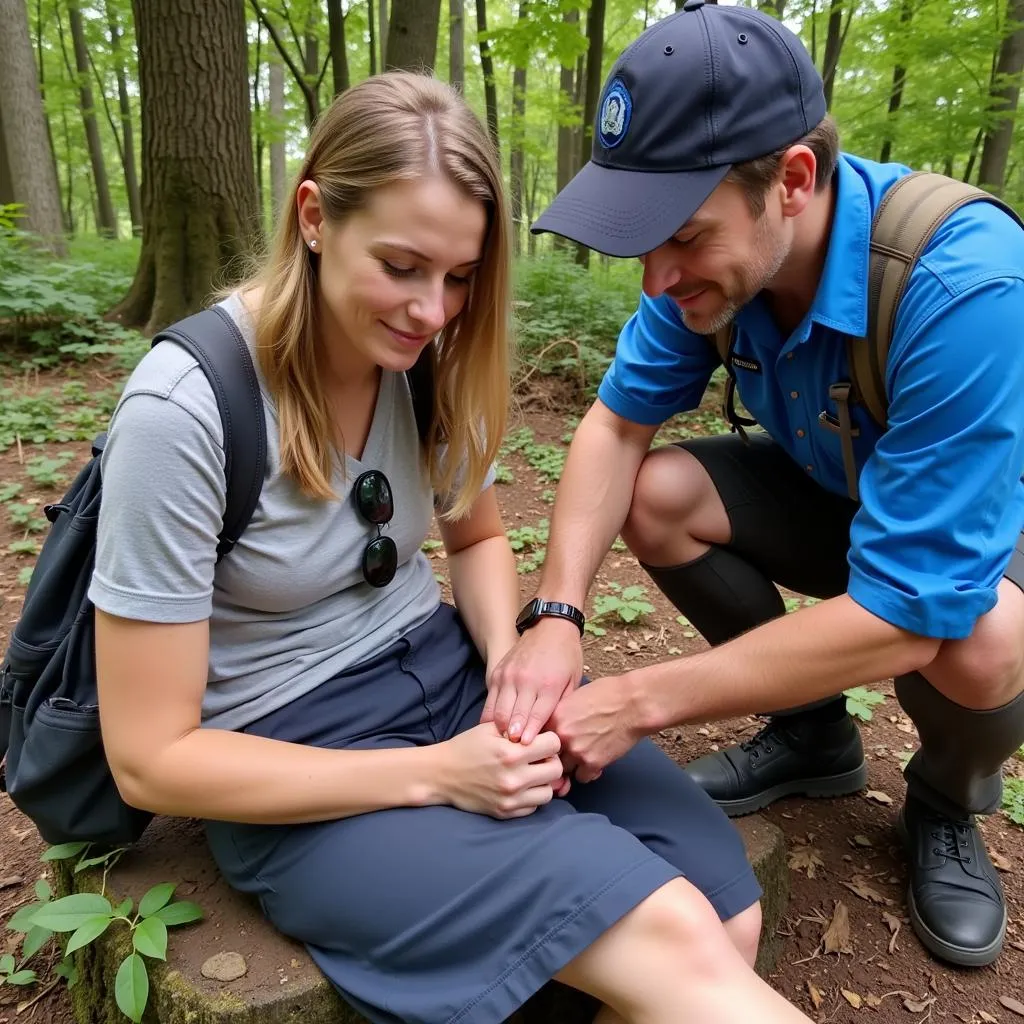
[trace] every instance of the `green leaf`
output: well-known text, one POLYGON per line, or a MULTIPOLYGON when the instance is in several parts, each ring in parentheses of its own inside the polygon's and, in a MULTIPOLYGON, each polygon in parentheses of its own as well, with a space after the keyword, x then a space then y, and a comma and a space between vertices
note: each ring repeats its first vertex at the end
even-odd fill
POLYGON ((69 955, 93 941, 105 932, 113 920, 110 915, 97 915, 82 924, 74 933, 69 940, 65 953, 69 955))
POLYGON ((133 902, 131 898, 127 898, 115 908, 114 913, 116 917, 127 917, 131 912, 133 906, 133 902))
POLYGON ((48 929, 37 927, 33 927, 26 933, 22 947, 22 959, 26 961, 32 957, 52 937, 53 933, 48 929))
POLYGON ((52 890, 46 879, 38 879, 35 884, 34 890, 39 900, 44 903, 49 901, 52 895, 52 890))
POLYGON ((69 989, 73 988, 79 979, 78 971, 72 959, 66 957, 54 970, 55 975, 65 978, 69 989))
POLYGON ((89 920, 100 915, 111 916, 113 911, 110 902, 103 896, 93 893, 77 893, 41 906, 33 917, 33 924, 58 932, 74 932, 89 920))
POLYGON ((193 902, 185 901, 176 901, 158 910, 154 916, 158 918, 169 927, 187 924, 202 919, 204 915, 202 908, 193 902))
POLYGON ((168 882, 159 884, 151 888, 141 899, 139 905, 139 913, 141 917, 146 918, 153 914, 168 903, 172 897, 177 884, 168 882))
POLYGON ((120 851, 112 851, 102 855, 90 858, 85 858, 78 863, 75 868, 75 873, 78 873, 89 868, 104 864, 113 856, 120 851))
POLYGON ((37 982, 37 973, 33 970, 23 970, 8 976, 5 980, 7 984, 19 986, 25 986, 37 982))
POLYGON ((0 957, 0 973, 7 975, 13 972, 16 964, 15 959, 13 955, 8 954, 0 957))
POLYGON ((33 903, 20 908, 9 920, 7 924, 7 929, 18 932, 27 933, 34 927, 34 916, 36 912, 43 904, 37 903, 33 903))
POLYGON ((862 686, 858 686, 845 691, 847 712, 865 721, 871 721, 873 717, 872 707, 884 702, 885 696, 862 686))
POLYGON ((52 861, 68 859, 76 856, 82 852, 89 844, 84 842, 73 842, 54 846, 47 849, 43 854, 41 858, 42 861, 52 861))
POLYGON ((158 917, 153 916, 140 922, 133 932, 132 937, 134 949, 143 955, 162 960, 166 959, 168 936, 166 924, 158 917))
POLYGON ((133 953, 126 958, 119 967, 115 981, 115 995, 117 1007, 136 1024, 140 1024, 148 1000, 149 982, 145 961, 137 954, 133 953))

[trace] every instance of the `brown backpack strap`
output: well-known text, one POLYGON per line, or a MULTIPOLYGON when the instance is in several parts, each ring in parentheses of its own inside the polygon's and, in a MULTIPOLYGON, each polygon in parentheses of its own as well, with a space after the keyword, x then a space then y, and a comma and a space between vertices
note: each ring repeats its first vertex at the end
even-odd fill
POLYGON ((868 330, 866 340, 856 339, 851 346, 851 374, 856 398, 862 402, 877 424, 886 427, 888 404, 885 385, 885 368, 899 303, 916 262, 925 250, 936 230, 954 211, 971 202, 986 201, 999 206, 1020 224, 1021 220, 1012 208, 985 191, 939 173, 915 172, 901 178, 888 189, 875 215, 871 236, 868 294, 868 330))
POLYGON ((732 431, 737 432, 744 441, 748 440, 744 427, 757 426, 757 420, 742 416, 737 412, 735 404, 736 392, 736 382, 735 373, 732 363, 733 348, 736 338, 735 324, 731 323, 708 337, 726 370, 727 375, 722 406, 722 415, 729 424, 732 431))

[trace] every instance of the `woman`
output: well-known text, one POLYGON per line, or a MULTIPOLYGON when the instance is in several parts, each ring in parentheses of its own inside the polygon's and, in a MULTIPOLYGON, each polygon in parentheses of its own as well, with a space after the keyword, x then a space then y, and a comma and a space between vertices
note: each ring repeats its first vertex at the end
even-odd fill
POLYGON ((804 1019, 754 975, 759 891, 731 825, 676 767, 648 744, 607 770, 599 782, 567 792, 554 734, 515 744, 483 721, 487 671, 512 647, 519 597, 515 567, 498 512, 490 469, 506 424, 509 232, 498 164, 480 124, 453 91, 427 78, 396 72, 369 80, 343 94, 318 123, 266 267, 224 302, 257 355, 268 429, 268 472, 254 518, 232 553, 216 564, 216 536, 224 506, 223 436, 210 385, 188 354, 166 343, 149 352, 130 379, 112 422, 103 467, 105 492, 91 596, 97 608, 97 653, 105 750, 124 798, 151 811, 206 819, 212 851, 230 884, 255 896, 280 930, 304 942, 332 984, 370 1020, 498 1024, 553 976, 602 1000, 601 1021, 741 1020, 755 1005, 773 1021, 804 1019), (421 448, 405 373, 436 338, 434 433, 421 448), (436 509, 459 613, 445 606, 421 547, 436 509))

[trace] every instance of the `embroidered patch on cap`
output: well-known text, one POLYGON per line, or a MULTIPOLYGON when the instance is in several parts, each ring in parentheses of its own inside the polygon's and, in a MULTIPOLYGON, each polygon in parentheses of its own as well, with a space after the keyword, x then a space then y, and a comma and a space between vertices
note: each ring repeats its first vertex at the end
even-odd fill
POLYGON ((628 91, 620 79, 616 79, 611 85, 604 98, 600 111, 598 127, 599 142, 606 148, 613 148, 623 141, 628 128, 632 111, 632 101, 628 91))

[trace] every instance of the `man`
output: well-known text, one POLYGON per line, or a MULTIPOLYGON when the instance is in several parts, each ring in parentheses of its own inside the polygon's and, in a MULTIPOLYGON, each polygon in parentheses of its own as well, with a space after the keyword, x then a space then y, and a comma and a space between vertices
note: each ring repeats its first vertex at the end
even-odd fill
POLYGON ((746 814, 787 795, 834 796, 859 790, 868 778, 859 733, 845 709, 844 688, 894 675, 898 700, 916 724, 922 747, 906 768, 907 796, 898 821, 908 857, 910 918, 923 943, 937 956, 961 965, 988 965, 1000 952, 1006 924, 1005 898, 972 817, 1000 806, 1002 762, 1024 741, 1024 343, 1024 231, 992 202, 972 202, 946 219, 912 272, 895 320, 886 372, 888 420, 883 432, 860 406, 852 407, 858 501, 849 498, 831 384, 851 377, 844 342, 867 333, 869 238, 880 199, 906 169, 840 154, 818 74, 799 40, 779 23, 748 8, 688 1, 683 10, 652 27, 619 58, 602 93, 591 161, 533 226, 643 264, 643 296, 618 341, 615 359, 573 441, 555 504, 548 554, 537 598, 520 615, 521 640, 494 672, 487 715, 526 743, 550 720, 578 781, 587 782, 644 735, 668 726, 751 713, 772 713, 768 725, 748 742, 695 761, 687 769, 729 814, 746 814), (580 689, 582 610, 594 573, 619 531, 653 581, 712 644, 706 652, 594 681, 580 689), (697 405, 719 360, 707 336, 734 326, 733 369, 744 405, 763 429, 649 449, 661 422, 697 405), (775 583, 825 600, 788 616, 775 583))

